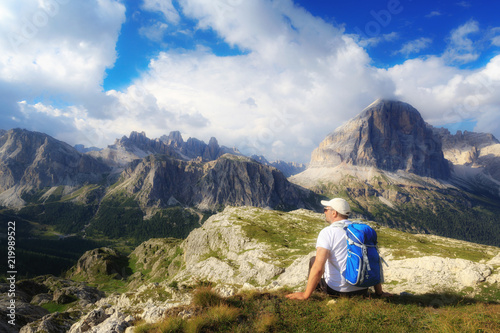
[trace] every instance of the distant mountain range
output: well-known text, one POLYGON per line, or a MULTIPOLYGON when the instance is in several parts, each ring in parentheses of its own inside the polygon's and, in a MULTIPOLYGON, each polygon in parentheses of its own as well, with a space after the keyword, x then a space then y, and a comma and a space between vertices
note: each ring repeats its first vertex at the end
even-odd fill
POLYGON ((220 146, 214 137, 207 144, 193 137, 184 142, 180 132, 172 132, 157 139, 149 139, 145 133, 133 132, 104 149, 72 147, 45 134, 18 129, 0 131, 0 203, 11 216, 16 215, 33 222, 54 224, 59 232, 120 237, 120 233, 132 234, 142 239, 149 237, 142 227, 149 220, 150 233, 156 234, 162 228, 161 235, 181 237, 204 220, 204 214, 220 210, 226 206, 252 206, 283 210, 302 208, 317 210, 321 197, 341 196, 351 201, 355 216, 379 221, 390 226, 496 245, 500 244, 499 220, 500 194, 500 142, 490 134, 465 132, 452 135, 449 131, 429 126, 414 107, 402 102, 385 100, 377 100, 351 120, 331 133, 312 153, 309 166, 295 163, 269 162, 262 156, 245 157, 237 149, 220 146), (160 227, 167 224, 173 228, 160 227))

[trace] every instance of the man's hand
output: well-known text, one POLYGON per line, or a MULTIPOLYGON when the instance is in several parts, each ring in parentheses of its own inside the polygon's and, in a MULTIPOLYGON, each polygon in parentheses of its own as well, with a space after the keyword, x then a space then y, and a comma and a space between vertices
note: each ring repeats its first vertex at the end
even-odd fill
POLYGON ((307 298, 304 292, 297 292, 295 293, 294 293, 286 295, 286 298, 291 299, 302 300, 306 300, 307 298))

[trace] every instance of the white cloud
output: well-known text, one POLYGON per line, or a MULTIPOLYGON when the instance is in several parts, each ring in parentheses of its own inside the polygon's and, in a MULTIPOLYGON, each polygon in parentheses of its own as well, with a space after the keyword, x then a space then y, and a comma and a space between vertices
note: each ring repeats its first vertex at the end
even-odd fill
POLYGON ((433 11, 431 12, 424 17, 429 18, 440 16, 442 15, 442 13, 438 11, 433 11))
POLYGON ((350 36, 355 39, 359 39, 358 43, 361 47, 374 47, 384 42, 392 42, 399 39, 400 37, 398 33, 396 32, 392 32, 388 34, 382 34, 378 36, 364 39, 360 39, 362 37, 360 36, 350 36))
POLYGON ((105 115, 99 106, 104 96, 99 96, 106 68, 113 66, 116 58, 115 46, 121 26, 125 18, 125 7, 118 2, 110 0, 79 1, 69 2, 65 0, 22 0, 3 4, 2 10, 5 20, 0 21, 0 95, 5 96, 3 100, 2 121, 3 126, 12 126, 17 125, 8 121, 12 115, 17 118, 19 100, 33 100, 43 98, 55 100, 66 100, 76 104, 86 103, 95 115, 105 115), (14 91, 14 95, 5 93, 6 86, 9 90, 14 91))
POLYGON ((477 60, 480 55, 473 40, 468 36, 479 32, 479 26, 477 21, 471 20, 451 32, 448 46, 443 56, 449 64, 465 64, 477 60))
POLYGON ((461 2, 457 2, 456 5, 466 8, 467 8, 471 7, 471 3, 468 1, 459 1, 461 2))
POLYGON ((486 67, 475 71, 465 71, 446 65, 444 59, 436 57, 431 57, 427 59, 409 60, 401 65, 391 68, 387 72, 397 84, 397 94, 399 98, 410 103, 419 110, 426 121, 436 126, 470 120, 477 121, 476 131, 490 132, 499 137, 500 131, 500 115, 498 108, 500 98, 497 92, 500 88, 500 55, 490 61, 486 67))
POLYGON ((492 46, 500 46, 500 28, 496 27, 497 28, 493 28, 489 31, 491 43, 492 46))
POLYGON ((148 26, 144 26, 139 29, 139 33, 149 39, 155 42, 160 42, 162 41, 167 30, 168 26, 166 23, 160 22, 156 22, 148 26))
POLYGON ((155 11, 161 12, 165 17, 167 21, 175 24, 179 22, 180 16, 178 12, 175 8, 171 0, 144 0, 142 7, 144 10, 155 11))
POLYGON ((399 53, 405 55, 407 58, 410 54, 417 53, 418 53, 425 49, 427 49, 432 43, 432 39, 423 37, 418 39, 405 43, 402 48, 398 51, 397 50, 396 54, 399 53))

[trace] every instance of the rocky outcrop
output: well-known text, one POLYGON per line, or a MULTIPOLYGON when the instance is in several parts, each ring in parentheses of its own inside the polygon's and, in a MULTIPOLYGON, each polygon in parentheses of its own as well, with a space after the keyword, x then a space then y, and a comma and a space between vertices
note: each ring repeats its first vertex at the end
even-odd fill
POLYGON ((263 165, 245 157, 226 154, 215 161, 204 163, 197 161, 183 161, 162 156, 149 156, 132 164, 123 172, 121 182, 115 187, 113 191, 124 191, 138 200, 143 207, 161 207, 168 206, 169 202, 211 210, 228 205, 266 207, 288 210, 298 208, 317 208, 317 200, 312 199, 315 195, 310 191, 289 183, 284 175, 276 169, 263 165))
POLYGON ((425 256, 425 257, 397 260, 387 260, 388 265, 384 270, 385 283, 393 283, 391 290, 398 293, 405 291, 422 294, 432 292, 451 290, 462 290, 469 287, 474 288, 480 283, 485 281, 492 273, 493 267, 489 265, 478 263, 463 259, 455 259, 432 256, 425 256))
MULTIPOLYGON (((16 283, 16 311, 16 329, 22 332, 66 332, 71 326, 81 315, 80 310, 96 302, 104 296, 103 292, 82 283, 48 275, 26 280, 22 280, 16 283), (78 308, 62 313, 55 313, 51 314, 40 306, 49 303, 65 304, 78 308)), ((7 292, 3 292, 3 285, 0 285, 0 305, 2 310, 7 309, 7 304, 9 300, 7 292)), ((5 328, 5 332, 9 332, 12 328, 11 326, 7 327, 2 326, 4 322, 0 322, 0 327, 5 328)))
POLYGON ((69 328, 68 333, 82 333, 86 332, 93 333, 121 333, 125 332, 126 328, 130 326, 135 319, 133 316, 124 314, 111 307, 106 308, 100 307, 91 311, 83 317, 76 323, 69 328))
POLYGON ((2 319, 0 322, 0 331, 5 332, 17 332, 25 325, 41 318, 49 313, 47 310, 38 306, 30 304, 30 300, 32 299, 33 295, 29 292, 24 291, 16 286, 16 288, 11 288, 10 284, 4 283, 0 283, 0 315, 2 319), (15 308, 12 307, 11 300, 12 299, 9 295, 11 289, 16 289, 15 296, 15 308), (14 319, 15 325, 8 324, 8 321, 14 319))
POLYGON ((285 271, 278 262, 273 263, 272 258, 269 254, 269 247, 248 237, 239 225, 235 221, 237 212, 245 214, 245 209, 227 208, 223 212, 207 220, 202 228, 195 229, 182 244, 186 268, 176 278, 180 280, 189 279, 198 279, 233 285, 242 285, 251 281, 258 285, 266 285, 275 277, 285 271))
POLYGON ((454 165, 454 176, 456 182, 465 182, 467 187, 482 191, 487 190, 496 196, 500 197, 500 158, 500 143, 492 134, 471 132, 465 131, 464 132, 458 131, 453 136, 447 129, 441 128, 433 128, 434 134, 442 140, 444 156, 454 165))
MULTIPOLYGON (((0 193, 12 189, 11 194, 21 197, 23 193, 36 191, 47 187, 62 186, 77 188, 86 183, 97 183, 102 181, 103 175, 110 170, 106 165, 87 155, 79 153, 72 147, 45 134, 19 129, 12 129, 0 137, 0 193)), ((8 202, 8 197, 2 196, 1 201, 8 202)))
POLYGON ((85 252, 83 256, 79 259, 75 267, 72 268, 68 273, 68 278, 76 277, 77 276, 84 279, 89 282, 91 282, 103 276, 110 276, 117 279, 123 278, 127 276, 127 268, 128 260, 125 256, 121 255, 116 251, 110 248, 99 248, 85 252))
POLYGON ((450 173, 449 166, 443 155, 440 142, 426 124, 417 110, 408 104, 401 102, 382 100, 377 100, 369 106, 360 114, 327 136, 313 152, 311 158, 310 167, 334 167, 340 165, 369 166, 392 172, 401 170, 418 175, 442 179, 447 179, 450 173))
POLYGON ((79 316, 79 312, 64 312, 62 313, 57 312, 48 314, 40 319, 26 325, 22 327, 19 333, 37 333, 41 332, 66 333, 68 330, 79 316))
MULTIPOLYGON (((133 252, 129 255, 130 259, 140 271, 146 271, 151 272, 148 277, 149 279, 157 280, 168 279, 178 273, 183 262, 181 255, 182 251, 180 247, 181 240, 170 238, 152 238, 136 247, 133 252)), ((142 273, 136 271, 135 276, 131 277, 133 282, 129 285, 133 287, 137 284, 142 284, 141 278, 144 277, 142 273)))

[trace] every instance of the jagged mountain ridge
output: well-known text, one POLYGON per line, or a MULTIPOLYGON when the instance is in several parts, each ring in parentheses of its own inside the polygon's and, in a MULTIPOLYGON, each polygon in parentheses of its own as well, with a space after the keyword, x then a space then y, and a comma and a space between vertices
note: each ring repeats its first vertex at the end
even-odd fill
MULTIPOLYGON (((164 135, 157 139, 149 139, 144 132, 137 132, 133 131, 128 137, 124 136, 113 144, 104 149, 98 149, 86 148, 80 144, 74 147, 81 152, 89 153, 91 155, 102 160, 109 165, 120 171, 129 163, 135 160, 140 159, 152 154, 165 154, 185 161, 196 160, 206 162, 215 160, 225 154, 230 154, 238 156, 244 156, 236 147, 230 148, 224 146, 220 146, 216 138, 211 136, 208 144, 201 140, 194 138, 189 138, 186 142, 179 131, 172 131, 168 136, 164 135)), ((284 173, 286 177, 299 173, 305 169, 305 165, 299 163, 279 161, 269 162, 262 156, 251 156, 256 160, 262 164, 275 167, 284 173)))
POLYGON ((109 194, 113 196, 115 192, 123 192, 139 201, 142 207, 164 207, 175 203, 179 203, 184 206, 194 206, 200 209, 208 210, 229 205, 265 207, 285 209, 291 209, 295 207, 314 209, 318 208, 318 204, 314 202, 313 195, 310 191, 291 184, 281 172, 274 168, 263 165, 245 157, 226 154, 213 161, 205 163, 198 161, 185 161, 159 156, 149 156, 128 166, 124 171, 119 182, 109 194))
POLYGON ((106 163, 118 171, 120 171, 128 164, 135 160, 141 159, 152 154, 158 154, 167 155, 175 158, 182 159, 182 155, 177 152, 174 148, 166 144, 162 141, 158 139, 153 140, 148 138, 144 132, 138 132, 132 131, 129 137, 124 136, 120 139, 116 139, 115 143, 102 150, 88 152, 88 154, 94 157, 102 159, 106 163))
POLYGON ((164 135, 158 139, 173 148, 187 160, 199 158, 203 161, 212 161, 227 153, 240 156, 242 154, 235 148, 230 148, 223 146, 219 146, 217 139, 215 137, 211 137, 208 144, 206 144, 201 140, 194 138, 190 138, 185 142, 182 137, 181 133, 178 131, 172 131, 168 136, 164 135))
MULTIPOLYGON (((288 210, 297 208, 318 209, 319 198, 311 191, 290 183, 282 173, 275 168, 260 164, 246 157, 225 154, 212 161, 203 161, 202 157, 188 161, 172 147, 159 140, 150 140, 142 133, 134 133, 117 141, 114 146, 106 150, 82 154, 72 147, 45 134, 21 130, 11 130, 0 137, 0 171, 0 180, 4 190, 0 194, 0 216, 5 220, 15 219, 34 222, 40 225, 33 232, 44 234, 49 226, 56 233, 86 237, 128 238, 132 243, 157 235, 176 237, 186 237, 190 230, 199 225, 205 216, 228 205, 253 205, 259 207, 288 210)), ((220 153, 216 140, 211 140, 210 151, 216 155, 220 153)))

